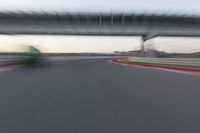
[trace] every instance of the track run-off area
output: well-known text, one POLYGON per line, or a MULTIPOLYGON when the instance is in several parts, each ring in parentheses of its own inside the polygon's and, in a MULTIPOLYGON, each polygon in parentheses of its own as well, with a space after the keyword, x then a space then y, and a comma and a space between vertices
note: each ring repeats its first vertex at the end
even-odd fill
POLYGON ((110 58, 92 58, 86 59, 55 60, 44 66, 38 67, 21 67, 0 73, 0 132, 5 133, 56 133, 60 132, 81 133, 148 133, 196 133, 200 132, 199 122, 200 120, 200 88, 199 86, 200 76, 181 73, 177 73, 152 69, 146 69, 137 67, 114 64, 109 62, 110 58))

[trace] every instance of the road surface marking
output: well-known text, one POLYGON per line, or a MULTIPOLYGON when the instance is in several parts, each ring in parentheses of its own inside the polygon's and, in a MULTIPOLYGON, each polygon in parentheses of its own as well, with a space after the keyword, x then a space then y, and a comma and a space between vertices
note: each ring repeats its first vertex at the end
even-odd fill
POLYGON ((141 68, 146 69, 158 70, 170 72, 180 73, 184 74, 195 75, 200 75, 200 72, 192 72, 177 70, 169 69, 165 68, 153 67, 144 66, 135 64, 128 64, 124 63, 116 62, 112 60, 110 60, 107 62, 114 64, 122 65, 125 66, 141 68))

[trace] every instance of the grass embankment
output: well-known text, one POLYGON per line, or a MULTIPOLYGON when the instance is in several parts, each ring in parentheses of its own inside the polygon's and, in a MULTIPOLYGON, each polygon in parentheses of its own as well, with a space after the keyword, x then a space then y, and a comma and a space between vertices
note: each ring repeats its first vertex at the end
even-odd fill
POLYGON ((185 54, 173 56, 175 58, 200 58, 200 52, 197 52, 193 53, 185 54))

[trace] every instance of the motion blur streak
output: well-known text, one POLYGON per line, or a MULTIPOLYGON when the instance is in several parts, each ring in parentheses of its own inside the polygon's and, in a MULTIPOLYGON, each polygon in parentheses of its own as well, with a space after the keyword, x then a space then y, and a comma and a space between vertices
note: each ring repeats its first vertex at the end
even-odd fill
POLYGON ((80 60, 76 60, 60 61, 45 67, 31 68, 22 68, 0 73, 0 82, 1 86, 0 93, 0 132, 3 133, 62 133, 66 132, 73 133, 130 133, 136 132, 151 133, 194 133, 200 131, 199 123, 200 101, 200 93, 199 86, 200 76, 189 75, 173 73, 163 71, 143 69, 139 68, 111 64, 105 59, 88 59, 80 60))

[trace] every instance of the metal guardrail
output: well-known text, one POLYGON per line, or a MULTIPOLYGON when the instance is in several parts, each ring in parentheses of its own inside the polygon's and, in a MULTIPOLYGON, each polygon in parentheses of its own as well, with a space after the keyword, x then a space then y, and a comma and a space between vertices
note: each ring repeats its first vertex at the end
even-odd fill
POLYGON ((0 55, 0 62, 8 62, 17 61, 21 60, 24 56, 20 56, 6 55, 0 55))
POLYGON ((129 56, 128 61, 138 62, 145 63, 150 63, 163 64, 167 64, 182 65, 196 66, 200 66, 200 59, 194 58, 150 58, 134 57, 130 57, 129 56))

